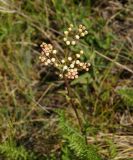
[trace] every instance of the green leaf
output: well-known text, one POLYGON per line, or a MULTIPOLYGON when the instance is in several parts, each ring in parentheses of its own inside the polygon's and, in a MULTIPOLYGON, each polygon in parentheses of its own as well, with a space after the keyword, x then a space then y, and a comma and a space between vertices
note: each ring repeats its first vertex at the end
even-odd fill
POLYGON ((132 106, 133 108, 133 88, 120 88, 122 89, 118 89, 117 92, 120 96, 121 94, 121 96, 126 104, 129 106, 132 106))
POLYGON ((71 85, 82 84, 87 84, 92 82, 92 79, 89 73, 86 73, 84 74, 80 76, 78 76, 80 77, 76 79, 71 82, 71 85))

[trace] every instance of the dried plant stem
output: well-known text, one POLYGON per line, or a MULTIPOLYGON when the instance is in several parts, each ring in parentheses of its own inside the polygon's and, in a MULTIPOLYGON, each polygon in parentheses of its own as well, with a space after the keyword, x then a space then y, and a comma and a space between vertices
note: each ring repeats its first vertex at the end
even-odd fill
POLYGON ((87 137, 85 131, 84 133, 82 122, 79 115, 76 107, 72 98, 71 99, 70 86, 66 78, 65 80, 65 83, 67 91, 68 96, 70 99, 71 106, 75 113, 76 117, 77 118, 80 129, 81 132, 84 137, 85 135, 85 141, 87 145, 87 137))
POLYGON ((82 123, 77 110, 73 100, 71 97, 70 91, 70 87, 68 82, 69 81, 65 80, 65 83, 67 91, 68 96, 70 99, 71 106, 73 109, 77 118, 80 128, 81 132, 82 130, 82 123))

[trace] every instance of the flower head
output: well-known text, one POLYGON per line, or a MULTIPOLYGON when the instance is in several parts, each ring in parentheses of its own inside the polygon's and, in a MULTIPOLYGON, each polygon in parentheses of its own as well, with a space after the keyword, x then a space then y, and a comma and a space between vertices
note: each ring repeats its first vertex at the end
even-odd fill
POLYGON ((79 74, 79 71, 83 70, 88 71, 89 71, 90 63, 84 62, 81 59, 81 58, 84 53, 84 51, 82 50, 76 52, 76 54, 73 50, 72 52, 70 47, 72 46, 74 47, 78 45, 78 41, 83 37, 88 34, 88 31, 87 31, 85 26, 81 25, 78 26, 78 29, 74 29, 74 27, 71 23, 67 30, 64 31, 64 35, 63 40, 66 45, 69 49, 69 51, 65 53, 65 55, 61 57, 62 56, 58 55, 58 51, 55 49, 54 48, 52 44, 47 44, 43 42, 40 46, 41 46, 42 50, 41 54, 39 57, 40 62, 45 66, 53 66, 58 69, 59 75, 60 78, 65 79, 72 79, 78 78, 79 74))

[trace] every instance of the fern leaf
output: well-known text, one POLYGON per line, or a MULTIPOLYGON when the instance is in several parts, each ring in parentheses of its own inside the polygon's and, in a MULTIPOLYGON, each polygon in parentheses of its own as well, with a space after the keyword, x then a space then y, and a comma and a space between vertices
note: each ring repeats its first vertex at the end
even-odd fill
POLYGON ((122 89, 118 89, 117 92, 117 93, 121 95, 124 100, 125 103, 129 106, 133 106, 133 88, 120 88, 122 89))
POLYGON ((65 115, 63 111, 60 111, 58 112, 59 116, 59 125, 63 135, 63 137, 68 143, 68 147, 72 150, 74 151, 75 155, 77 155, 78 158, 85 160, 101 160, 101 159, 92 145, 86 145, 85 138, 79 133, 78 129, 74 128, 70 125, 70 123, 65 117, 65 115))

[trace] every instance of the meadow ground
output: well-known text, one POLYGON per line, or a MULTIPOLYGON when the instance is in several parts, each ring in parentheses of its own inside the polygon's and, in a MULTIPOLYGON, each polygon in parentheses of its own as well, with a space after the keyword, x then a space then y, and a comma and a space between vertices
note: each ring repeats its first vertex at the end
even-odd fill
POLYGON ((86 130, 88 144, 94 144, 102 159, 111 160, 129 160, 133 159, 133 121, 132 117, 133 97, 133 10, 133 4, 132 0, 100 0, 32 0, 0 0, 0 160, 24 160, 30 159, 45 160, 51 160, 60 159, 64 160, 75 159, 84 159, 71 149, 69 151, 64 149, 64 140, 59 130, 57 109, 65 111, 65 113, 70 113, 74 123, 76 123, 75 117, 69 106, 69 102, 65 100, 65 96, 66 92, 64 88, 64 83, 55 75, 53 70, 47 70, 44 68, 40 67, 38 58, 40 53, 40 45, 43 41, 52 43, 58 50, 64 50, 64 44, 62 40, 62 34, 69 24, 73 23, 75 25, 84 24, 90 33, 88 35, 82 43, 86 58, 90 61, 91 67, 89 73, 84 73, 77 79, 71 82, 75 97, 75 101, 79 104, 79 112, 85 108, 87 128, 86 130))

